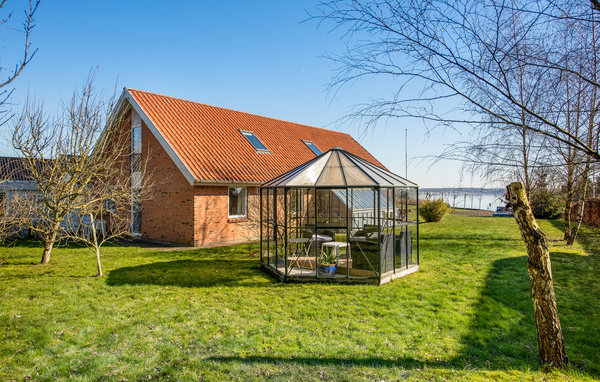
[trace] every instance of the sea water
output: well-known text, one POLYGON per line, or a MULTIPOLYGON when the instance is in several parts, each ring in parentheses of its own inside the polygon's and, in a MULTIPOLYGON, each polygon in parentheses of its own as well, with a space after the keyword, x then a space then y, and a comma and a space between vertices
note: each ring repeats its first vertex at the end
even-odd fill
POLYGON ((497 207, 506 205, 504 190, 498 189, 484 189, 480 190, 476 189, 430 189, 424 188, 419 190, 419 199, 424 200, 428 198, 435 199, 441 198, 454 208, 478 209, 495 211, 497 207))

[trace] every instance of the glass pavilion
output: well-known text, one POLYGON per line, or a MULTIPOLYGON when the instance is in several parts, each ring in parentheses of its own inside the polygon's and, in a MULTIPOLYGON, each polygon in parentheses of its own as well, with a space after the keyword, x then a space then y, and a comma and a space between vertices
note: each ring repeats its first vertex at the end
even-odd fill
POLYGON ((306 163, 262 185, 260 191, 261 267, 281 280, 290 282, 319 281, 381 284, 417 271, 419 267, 419 245, 418 188, 416 184, 341 149, 336 147, 306 163))

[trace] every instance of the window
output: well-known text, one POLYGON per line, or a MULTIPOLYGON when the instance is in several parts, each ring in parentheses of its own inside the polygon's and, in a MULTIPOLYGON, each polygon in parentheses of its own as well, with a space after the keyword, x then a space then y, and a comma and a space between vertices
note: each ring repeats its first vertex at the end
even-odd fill
POLYGON ((230 187, 228 192, 229 208, 229 212, 228 214, 230 218, 242 217, 246 217, 246 192, 247 192, 245 187, 230 187))
POLYGON ((107 212, 109 212, 114 213, 116 210, 116 206, 115 201, 109 198, 106 198, 105 201, 105 208, 107 212))
POLYGON ((314 153, 318 156, 322 154, 322 152, 312 141, 304 140, 303 141, 307 146, 314 153))
POLYGON ((132 195, 131 208, 131 230, 134 235, 141 235, 142 229, 142 216, 141 193, 140 189, 141 185, 141 153, 142 149, 141 122, 138 118, 138 121, 132 120, 131 137, 131 191, 132 195))
POLYGON ((142 229, 142 210, 141 199, 139 190, 132 190, 132 201, 131 205, 132 213, 132 219, 131 230, 134 235, 141 235, 142 229))
POLYGON ((269 152, 269 151, 265 145, 259 140, 253 132, 240 130, 240 131, 249 142, 256 150, 265 152, 269 152))
POLYGON ((131 141, 131 172, 133 173, 142 171, 141 170, 141 124, 137 124, 133 126, 131 134, 132 134, 131 141))

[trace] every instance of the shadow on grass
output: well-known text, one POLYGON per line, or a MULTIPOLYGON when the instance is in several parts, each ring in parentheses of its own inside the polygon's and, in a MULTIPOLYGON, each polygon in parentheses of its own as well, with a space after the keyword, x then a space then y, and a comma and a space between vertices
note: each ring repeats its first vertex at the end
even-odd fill
MULTIPOLYGON (((463 340, 462 356, 472 364, 482 367, 490 368, 537 367, 537 342, 526 257, 500 259, 493 263, 493 267, 486 278, 485 287, 476 306, 476 311, 467 336, 463 340)), ((569 359, 572 367, 595 376, 600 376, 600 333, 597 328, 600 317, 596 307, 600 297, 600 287, 596 281, 596 272, 600 265, 598 257, 575 255, 571 253, 552 252, 552 266, 555 291, 557 298, 558 310, 569 359)))
POLYGON ((113 286, 124 285, 164 285, 186 287, 238 286, 266 286, 273 283, 272 279, 262 273, 256 261, 248 260, 225 260, 208 259, 204 260, 180 260, 161 262, 157 262, 136 266, 119 268, 108 272, 107 285, 113 286))
MULTIPOLYGON (((537 369, 537 341, 526 261, 526 256, 496 260, 486 278, 484 289, 476 302, 474 315, 466 336, 462 338, 462 346, 454 360, 436 362, 405 357, 396 359, 368 358, 303 357, 235 356, 214 356, 208 360, 224 363, 260 364, 347 367, 356 366, 416 369, 425 367, 458 370, 476 368, 486 370, 512 370, 537 369)), ((553 268, 559 313, 571 366, 581 372, 596 377, 600 376, 600 357, 597 350, 600 346, 600 334, 597 329, 599 315, 596 311, 597 302, 600 298, 599 287, 595 281, 595 272, 600 265, 598 257, 584 256, 555 252, 553 256, 553 268)))
MULTIPOLYGON (((392 360, 379 358, 338 358, 238 356, 217 356, 209 360, 223 363, 324 365, 345 367, 354 365, 359 366, 399 367, 407 369, 426 367, 448 369, 477 368, 491 370, 526 369, 537 369, 537 343, 528 275, 525 256, 499 259, 493 262, 480 295, 474 305, 474 312, 466 336, 461 339, 462 345, 456 357, 448 362, 435 362, 407 357, 392 360)), ((600 376, 600 334, 597 327, 600 317, 597 307, 600 300, 600 283, 596 283, 597 271, 600 267, 600 256, 584 256, 571 253, 552 252, 552 262, 559 313, 571 366, 580 371, 596 377, 600 376)), ((110 272, 107 279, 107 285, 170 285, 186 287, 237 286, 244 287, 250 286, 257 287, 272 285, 275 281, 261 272, 256 259, 239 260, 222 258, 219 252, 219 257, 199 260, 179 260, 153 263, 117 269, 110 272)), ((600 234, 590 231, 582 232, 582 240, 587 240, 591 243, 598 242, 600 234)))
MULTIPOLYGON (((589 255, 594 256, 600 255, 600 229, 586 226, 582 225, 578 234, 577 241, 584 249, 589 255)), ((549 222, 555 227, 559 229, 563 232, 565 226, 563 220, 554 220, 549 222)))

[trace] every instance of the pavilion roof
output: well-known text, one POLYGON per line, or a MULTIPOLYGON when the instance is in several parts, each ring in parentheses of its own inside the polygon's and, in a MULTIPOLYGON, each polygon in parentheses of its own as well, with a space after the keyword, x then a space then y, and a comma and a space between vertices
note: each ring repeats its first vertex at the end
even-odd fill
POLYGON ((418 187, 418 185, 385 169, 346 151, 338 147, 335 147, 313 159, 281 175, 262 185, 262 187, 418 187))

